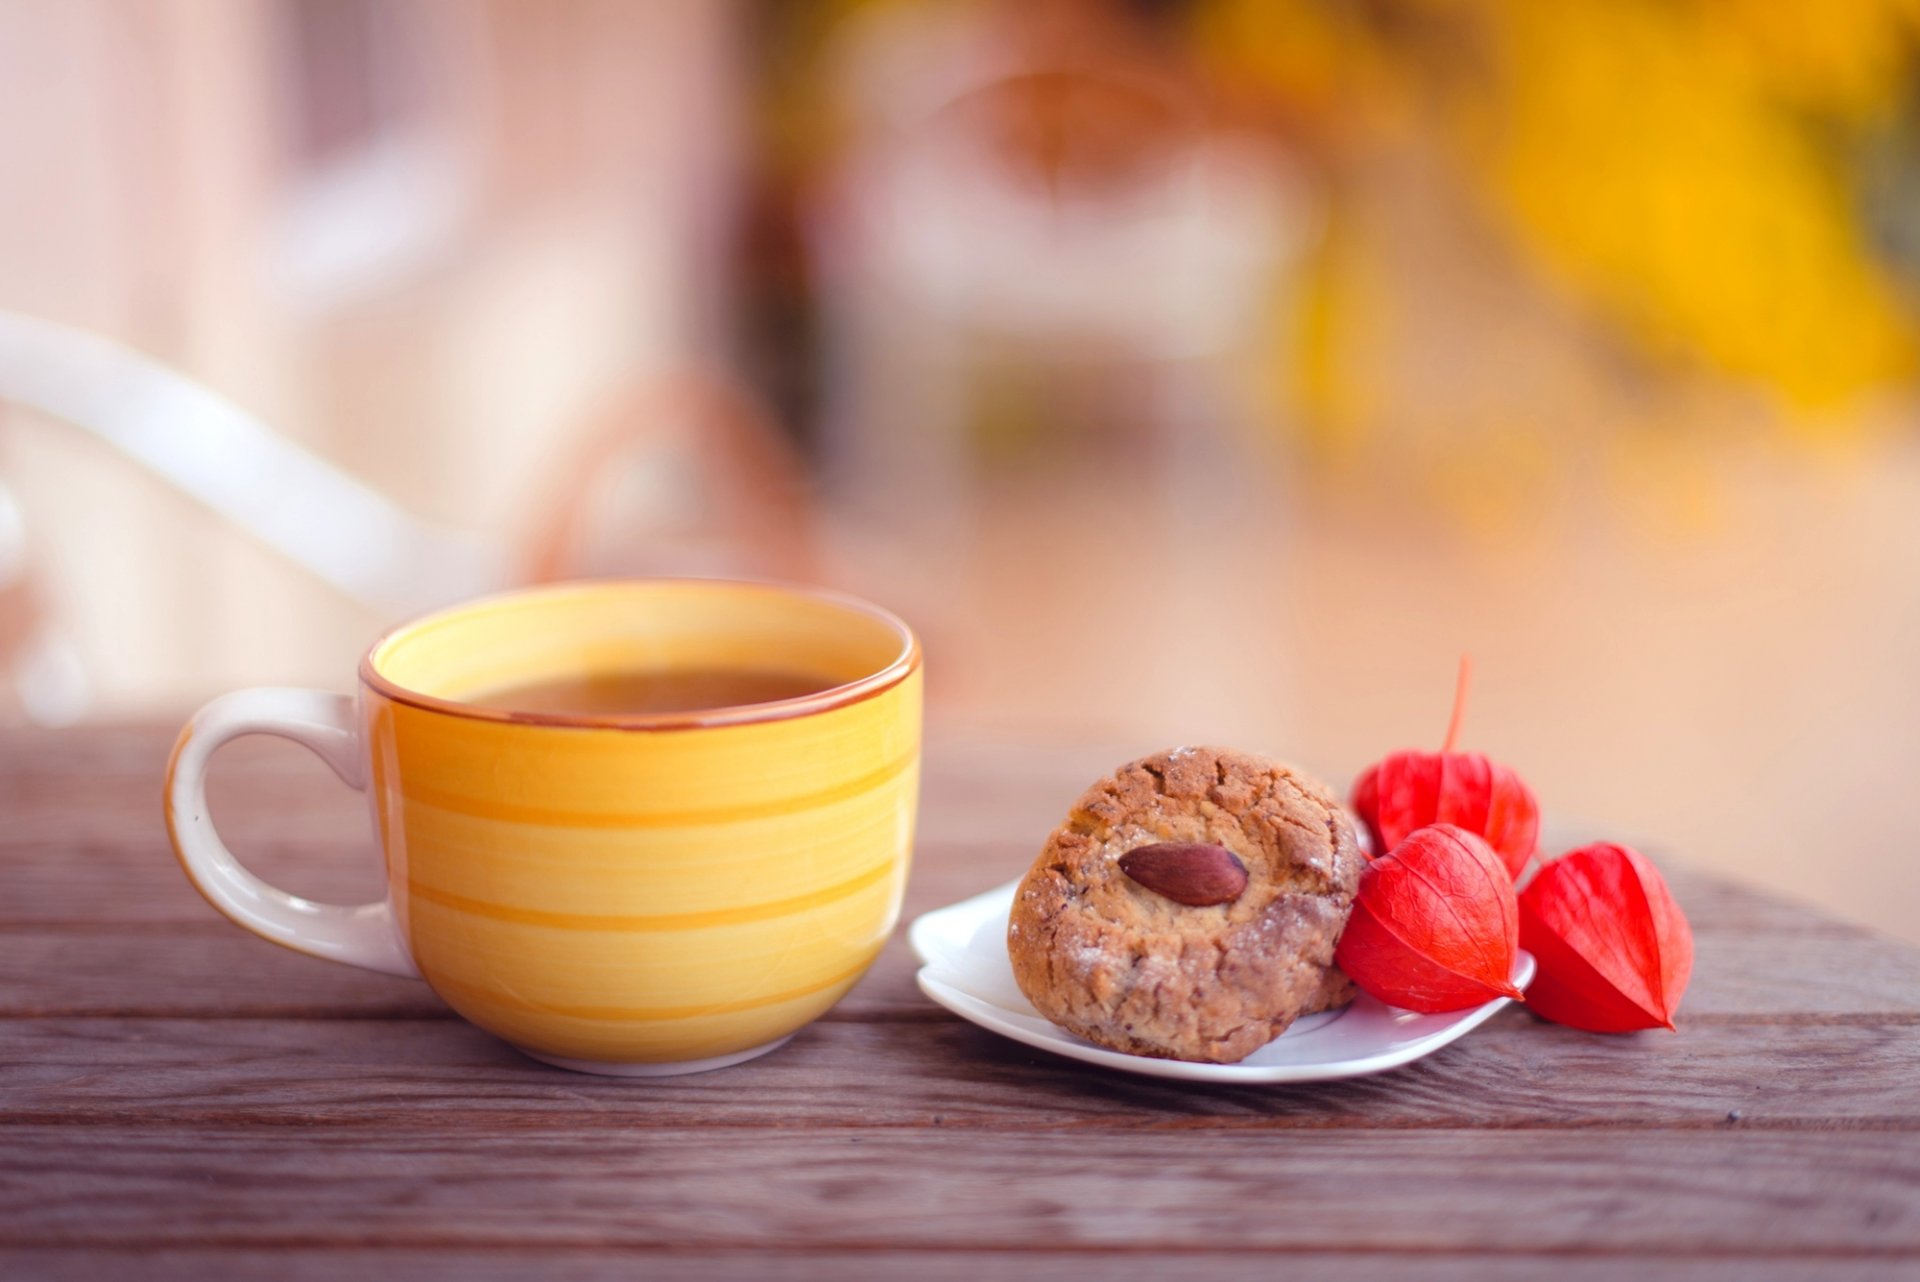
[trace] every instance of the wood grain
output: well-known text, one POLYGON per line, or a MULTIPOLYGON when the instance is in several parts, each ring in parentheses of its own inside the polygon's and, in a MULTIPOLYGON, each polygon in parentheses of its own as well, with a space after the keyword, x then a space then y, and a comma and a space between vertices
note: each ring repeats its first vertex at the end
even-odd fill
POLYGON ((243 1127, 97 1128, 17 1125, 0 1135, 0 1223, 18 1224, 7 1245, 298 1245, 345 1239, 360 1245, 594 1245, 956 1250, 1008 1249, 1028 1244, 1197 1252, 1230 1241, 1240 1248, 1553 1251, 1596 1253, 1656 1250, 1761 1253, 1774 1248, 1841 1254, 1920 1250, 1920 1140, 1911 1134, 1657 1131, 1303 1131, 1284 1137, 1218 1132, 1197 1143, 1157 1134, 992 1135, 892 1129, 819 1133, 803 1128, 690 1131, 593 1125, 480 1132, 452 1126, 433 1133, 243 1127))
MULTIPOLYGON (((448 1012, 424 985, 290 953, 217 919, 196 925, 153 930, 126 923, 93 930, 0 927, 0 1016, 236 1017, 428 1018, 448 1012)), ((1679 1012, 1681 1024, 1729 1019, 1838 1021, 1920 1019, 1920 952, 1867 933, 1793 935, 1718 935, 1701 941, 1695 974, 1679 1012)), ((902 938, 886 947, 872 971, 827 1017, 835 1019, 945 1019, 913 986, 914 963, 902 938)))
MULTIPOLYGON (((0 1277, 605 1277, 1238 1278, 1273 1272, 1339 1278, 1913 1278, 1920 1263, 1920 952, 1661 859, 1701 944, 1678 1035, 1588 1036, 1511 1011, 1430 1059, 1380 1077, 1294 1088, 1203 1088, 1095 1070, 1024 1049, 952 1018, 920 997, 901 938, 841 1006, 773 1056, 715 1074, 642 1083, 575 1076, 537 1065, 452 1017, 424 986, 282 952, 223 922, 188 886, 167 849, 157 813, 169 729, 0 734, 0 1277)), ((1099 750, 1039 751, 954 742, 929 745, 921 833, 905 918, 1016 876, 1068 799, 1107 763, 1099 750)), ((302 894, 350 903, 380 893, 363 804, 296 747, 249 739, 221 753, 211 802, 229 842, 254 867, 302 894)))
POLYGON ((640 1083, 555 1073, 459 1021, 341 1021, 322 1030, 291 1020, 19 1020, 0 1025, 0 1123, 45 1121, 102 1126, 257 1125, 401 1128, 549 1126, 811 1128, 934 1127, 985 1132, 1375 1128, 1852 1129, 1920 1132, 1920 1024, 1846 1025, 1823 1030, 1816 1041, 1790 1026, 1705 1026, 1682 1035, 1601 1036, 1548 1026, 1514 1010, 1452 1047, 1390 1075, 1285 1088, 1204 1086, 1100 1071, 1032 1051, 954 1019, 914 1026, 821 1022, 776 1054, 726 1072, 640 1083), (1832 1089, 1834 1064, 1847 1065, 1846 1089, 1832 1089))
MULTIPOLYGON (((180 874, 159 820, 161 780, 171 736, 139 728, 73 736, 44 732, 11 732, 0 740, 0 867, 6 878, 0 925, 40 923, 203 922, 219 919, 180 874)), ((209 791, 216 819, 230 847, 257 873, 292 891, 328 902, 361 902, 380 893, 382 881, 363 802, 300 748, 255 737, 222 749, 209 791)), ((1022 874, 1047 831, 1088 780, 1023 755, 1008 759, 962 745, 928 750, 919 839, 907 907, 909 915, 939 906, 1022 874)), ((1659 861, 1696 931, 1855 932, 1803 908, 1699 872, 1667 856, 1659 861)), ((1591 839, 1594 834, 1571 831, 1555 835, 1561 845, 1591 839)))
POLYGON ((278 1282, 365 1282, 369 1279, 405 1278, 412 1282, 587 1282, 597 1279, 780 1282, 829 1276, 839 1282, 963 1282, 1007 1278, 1036 1282, 1097 1278, 1104 1282, 1248 1282, 1248 1278, 1297 1277, 1322 1282, 1540 1282, 1614 1282, 1621 1278, 1717 1282, 1911 1282, 1915 1270, 1899 1259, 1774 1252, 1769 1255, 1621 1255, 1593 1258, 1550 1255, 1466 1253, 1296 1252, 1275 1249, 1162 1252, 1131 1250, 846 1251, 791 1248, 763 1251, 584 1247, 375 1249, 332 1244, 317 1250, 95 1248, 78 1250, 0 1250, 0 1275, 50 1282, 204 1282, 211 1278, 268 1278, 278 1282))

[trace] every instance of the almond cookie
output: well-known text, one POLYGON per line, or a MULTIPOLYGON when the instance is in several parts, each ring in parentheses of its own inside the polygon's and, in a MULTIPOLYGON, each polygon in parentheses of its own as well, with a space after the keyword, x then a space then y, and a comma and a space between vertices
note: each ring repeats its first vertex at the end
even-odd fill
POLYGON ((1363 859, 1350 819, 1325 785, 1285 765, 1249 753, 1185 746, 1132 762, 1089 788, 1048 842, 1016 892, 1007 942, 1017 983, 1037 1009, 1056 1024, 1094 1043, 1133 1054, 1206 1062, 1235 1063, 1276 1037, 1301 1015, 1342 1005, 1354 995, 1351 984, 1333 965, 1334 948, 1348 918, 1363 859))

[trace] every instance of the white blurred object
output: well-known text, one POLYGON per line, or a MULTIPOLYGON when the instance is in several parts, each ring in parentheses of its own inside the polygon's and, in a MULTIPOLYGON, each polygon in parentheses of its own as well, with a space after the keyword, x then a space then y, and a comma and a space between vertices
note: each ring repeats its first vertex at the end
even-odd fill
MULTIPOLYGON (((964 98, 931 115, 916 133, 888 140, 852 174, 854 236, 865 249, 878 286, 896 302, 927 309, 948 323, 1043 343, 1124 345, 1149 358, 1171 359, 1219 352, 1245 336, 1267 301, 1272 272, 1303 235, 1306 214, 1275 150, 1252 139, 1209 135, 1185 118, 1145 156, 1095 189, 1065 181, 1046 187, 1003 155, 994 138, 957 110, 964 98)), ((1110 77, 1103 87, 1148 99, 1178 119, 1186 106, 1157 86, 1110 77)), ((989 81, 969 97, 996 89, 989 81)))
MULTIPOLYGON (((1260 333, 1284 273, 1316 231, 1317 213, 1306 187, 1274 145, 1207 129, 1199 105, 1172 79, 1128 70, 1123 61, 1047 60, 989 21, 950 11, 909 9, 878 15, 850 39, 839 76, 850 101, 854 138, 847 159, 810 222, 810 242, 822 275, 829 387, 824 428, 830 474, 845 494, 964 521, 971 460, 967 436, 982 363, 1007 349, 1039 362, 1123 362, 1144 374, 1144 414, 1158 422, 1165 458, 1199 460, 1194 432, 1239 444, 1248 439, 1233 367, 1260 333), (995 100, 1030 92, 1080 93, 1091 107, 1084 165, 1062 164, 1043 176, 1019 157, 1022 140, 996 128, 995 100)), ((1037 124, 1035 155, 1075 140, 1047 137, 1037 124)), ((1192 480, 1173 475, 1172 489, 1190 493, 1192 480)))
POLYGON ((501 586, 508 580, 504 552, 473 536, 424 522, 364 484, 287 440, 252 416, 192 380, 119 343, 37 319, 0 312, 0 400, 31 408, 86 430, 183 492, 195 498, 350 598, 386 611, 411 612, 501 586))
POLYGON ((49 627, 43 627, 30 636, 16 657, 12 679, 16 696, 26 719, 40 726, 57 727, 77 724, 88 712, 91 690, 78 650, 67 636, 49 627))
POLYGON ((89 687, 74 644, 45 617, 29 573, 25 520, 9 489, 0 485, 0 671, 5 672, 8 698, 0 698, 0 707, 15 704, 28 719, 42 725, 60 726, 76 722, 87 709, 89 687))
MULTIPOLYGON (((562 452, 559 480, 524 539, 495 539, 425 521, 202 386, 126 346, 48 322, 0 312, 0 400, 38 411, 80 428, 349 598, 393 619, 519 583, 591 573, 697 573, 804 578, 809 566, 809 504, 799 462, 757 401, 723 378, 688 370, 638 379, 600 415, 577 449, 562 452)), ((87 711, 87 675, 74 647, 47 622, 29 577, 26 526, 11 496, 0 487, 0 664, 27 718, 43 724, 68 724, 87 711)))
POLYGON ((753 576, 807 582, 816 572, 811 502, 800 459, 759 402, 728 380, 694 368, 654 376, 621 389, 594 415, 532 524, 522 577, 541 582, 581 574, 753 576))
MULTIPOLYGON (((0 204, 0 307, 133 344, 237 403, 282 438, 232 452, 210 437, 233 475, 208 478, 236 520, 249 500, 281 535, 279 550, 178 496, 183 478, 163 475, 167 442, 142 419, 80 430, 25 408, 0 418, 0 470, 27 518, 36 613, 70 639, 92 690, 88 716, 161 719, 233 685, 334 683, 372 632, 422 607, 414 588, 452 597, 516 561, 533 478, 562 468, 589 407, 626 382, 727 347, 727 265, 738 167, 742 6, 733 4, 467 3, 463 0, 193 0, 123 8, 88 0, 76 4, 0 5, 0 69, 15 108, 0 123, 9 198, 0 204), (309 556, 312 521, 290 518, 350 494, 348 547, 309 556), (305 449, 327 479, 295 500, 271 490, 293 443, 305 449), (433 549, 452 543, 452 574, 439 582, 433 549), (367 563, 384 534, 397 537, 389 565, 367 563)), ((628 541, 651 538, 654 487, 639 485, 609 501, 628 541)), ((0 659, 0 721, 21 713, 3 689, 15 663, 0 659)), ((81 413, 72 390, 39 388, 81 413)))

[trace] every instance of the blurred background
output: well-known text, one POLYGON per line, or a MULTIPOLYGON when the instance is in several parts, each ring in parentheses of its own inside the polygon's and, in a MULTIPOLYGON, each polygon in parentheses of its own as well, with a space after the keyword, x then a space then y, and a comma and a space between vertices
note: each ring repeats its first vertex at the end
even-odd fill
POLYGON ((1920 931, 1920 539, 1920 3, 1915 0, 866 0, 0 0, 0 722, 164 721, 243 683, 347 687, 358 652, 385 626, 448 600, 516 582, 594 574, 737 573, 827 582, 893 606, 926 640, 932 739, 1084 773, 1178 742, 1225 742, 1299 760, 1340 785, 1389 748, 1438 745, 1461 652, 1479 669, 1464 741, 1523 769, 1554 820, 1603 825, 1915 940, 1920 931))

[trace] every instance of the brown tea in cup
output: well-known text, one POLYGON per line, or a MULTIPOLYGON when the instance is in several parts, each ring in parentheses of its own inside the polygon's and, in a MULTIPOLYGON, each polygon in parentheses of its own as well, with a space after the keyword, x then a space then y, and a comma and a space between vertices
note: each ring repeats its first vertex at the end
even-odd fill
POLYGON ((513 712, 583 716, 615 716, 703 711, 773 702, 814 694, 839 683, 837 679, 798 672, 743 668, 661 668, 616 670, 573 674, 505 687, 471 698, 473 704, 513 712))

